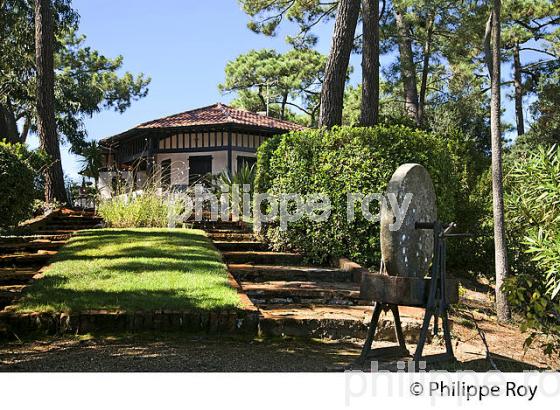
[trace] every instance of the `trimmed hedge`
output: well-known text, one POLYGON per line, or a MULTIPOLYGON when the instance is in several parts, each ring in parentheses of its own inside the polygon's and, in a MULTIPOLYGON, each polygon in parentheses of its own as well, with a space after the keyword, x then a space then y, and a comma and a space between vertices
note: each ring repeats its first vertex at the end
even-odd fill
POLYGON ((33 168, 32 164, 35 154, 28 152, 26 148, 20 144, 11 144, 0 141, 0 229, 13 228, 20 222, 31 216, 34 201, 36 197, 35 183, 36 173, 33 168))
MULTIPOLYGON (((282 193, 327 194, 331 199, 332 213, 327 222, 315 222, 305 219, 296 223, 290 223, 287 231, 281 232, 277 223, 269 224, 264 231, 265 238, 277 249, 289 249, 301 251, 313 262, 327 263, 330 258, 345 256, 368 266, 376 265, 380 261, 379 224, 365 220, 357 209, 355 221, 347 222, 346 211, 347 193, 383 193, 392 174, 401 164, 413 162, 422 164, 428 169, 434 182, 438 199, 438 217, 444 221, 456 221, 457 203, 464 200, 463 188, 468 185, 461 171, 461 167, 470 169, 470 164, 458 164, 454 153, 459 151, 448 146, 453 141, 430 133, 399 126, 377 126, 372 128, 336 127, 330 130, 308 130, 275 137, 269 140, 259 148, 257 165, 256 192, 278 194, 282 193)), ((373 201, 371 211, 376 213, 378 205, 373 201)))

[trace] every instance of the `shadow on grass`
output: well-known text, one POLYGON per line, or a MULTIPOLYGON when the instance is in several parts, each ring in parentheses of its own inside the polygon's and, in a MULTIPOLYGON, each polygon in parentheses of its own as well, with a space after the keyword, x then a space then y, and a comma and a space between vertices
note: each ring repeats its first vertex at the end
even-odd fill
MULTIPOLYGON (((62 250, 62 252, 69 251, 75 252, 87 251, 117 244, 135 243, 147 241, 153 244, 159 242, 177 246, 183 246, 187 244, 190 246, 196 246, 211 251, 215 249, 210 241, 201 233, 197 233, 192 231, 184 231, 178 230, 177 232, 162 230, 132 230, 128 229, 120 230, 109 229, 107 230, 96 230, 82 231, 79 236, 72 238, 66 246, 62 250)), ((143 245, 142 249, 147 249, 143 245)))
POLYGON ((65 280, 58 277, 50 277, 43 280, 41 286, 37 288, 30 294, 24 296, 20 302, 22 310, 38 308, 43 305, 53 306, 55 311, 79 312, 86 310, 122 310, 126 311, 159 310, 188 310, 192 309, 211 310, 215 308, 224 309, 235 308, 235 303, 225 304, 222 298, 209 292, 195 289, 188 290, 182 289, 154 290, 138 289, 127 291, 89 290, 78 290, 59 287, 65 280))
POLYGON ((96 255, 98 256, 74 254, 74 251, 69 249, 62 252, 52 258, 51 262, 82 261, 91 261, 96 259, 109 260, 142 258, 159 259, 172 259, 182 261, 210 260, 213 259, 218 263, 220 257, 218 253, 214 252, 200 253, 193 253, 188 248, 178 251, 165 251, 154 249, 151 247, 134 247, 122 252, 114 252, 110 254, 96 255))
POLYGON ((188 260, 176 261, 171 262, 166 260, 161 264, 156 264, 152 262, 129 261, 117 262, 107 265, 108 270, 135 273, 139 273, 149 271, 154 272, 159 271, 163 272, 170 271, 181 271, 184 273, 195 274, 201 274, 201 271, 215 269, 220 266, 219 262, 214 262, 208 261, 208 258, 189 255, 185 257, 188 260))
POLYGON ((220 255, 209 240, 201 234, 192 231, 142 230, 133 230, 129 229, 117 230, 110 229, 108 230, 95 230, 85 231, 73 239, 53 258, 51 262, 57 262, 73 260, 113 259, 130 258, 153 258, 198 261, 213 259, 219 261, 220 255), (128 245, 120 250, 111 249, 110 253, 104 252, 106 248, 115 247, 115 245, 128 245), (128 244, 137 244, 132 247, 128 244))
POLYGON ((70 241, 53 260, 43 279, 34 283, 25 293, 18 305, 19 311, 43 311, 118 310, 167 310, 231 308, 240 303, 236 291, 229 286, 225 266, 221 260, 220 255, 206 237, 195 231, 152 229, 141 230, 131 229, 116 230, 115 229, 85 231, 70 241))

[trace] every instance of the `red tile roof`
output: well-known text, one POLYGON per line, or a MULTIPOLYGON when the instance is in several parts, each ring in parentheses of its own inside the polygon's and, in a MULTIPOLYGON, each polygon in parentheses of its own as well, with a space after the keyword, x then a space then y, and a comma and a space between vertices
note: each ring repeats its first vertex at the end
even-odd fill
POLYGON ((300 130, 305 128, 297 124, 291 122, 257 114, 247 111, 230 107, 220 103, 213 105, 188 111, 158 119, 141 124, 136 128, 143 129, 152 129, 182 127, 210 125, 223 125, 228 124, 247 125, 285 131, 300 130))
POLYGON ((133 135, 142 130, 174 128, 201 126, 238 125, 245 125, 260 128, 264 128, 273 132, 284 131, 283 132, 301 130, 305 127, 291 122, 261 115, 240 109, 233 108, 221 103, 211 105, 143 123, 125 132, 107 138, 101 139, 100 143, 110 145, 120 140, 125 137, 133 135))

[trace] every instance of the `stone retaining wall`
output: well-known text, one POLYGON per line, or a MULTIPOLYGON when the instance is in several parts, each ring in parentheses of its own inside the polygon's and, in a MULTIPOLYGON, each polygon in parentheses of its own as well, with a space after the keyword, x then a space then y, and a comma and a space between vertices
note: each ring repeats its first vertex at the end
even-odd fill
POLYGON ((0 312, 0 321, 4 326, 4 333, 8 335, 13 334, 18 336, 34 333, 41 333, 49 335, 60 334, 81 334, 107 331, 124 332, 150 331, 163 332, 167 331, 193 333, 224 334, 241 334, 253 336, 257 334, 259 317, 257 312, 248 311, 240 309, 217 311, 168 311, 164 310, 156 311, 123 312, 101 311, 85 311, 78 314, 52 313, 28 313, 0 312))

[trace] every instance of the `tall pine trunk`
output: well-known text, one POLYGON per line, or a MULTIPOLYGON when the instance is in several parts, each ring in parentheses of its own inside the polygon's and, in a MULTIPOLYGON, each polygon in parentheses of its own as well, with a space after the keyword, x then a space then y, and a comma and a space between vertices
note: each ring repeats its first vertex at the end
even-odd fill
POLYGON ((418 102, 418 95, 416 74, 410 29, 408 24, 405 19, 404 12, 395 6, 395 20, 396 24, 400 58, 401 78, 402 78, 406 113, 417 124, 419 123, 418 102))
POLYGON ((50 0, 35 0, 35 37, 37 81, 37 130, 41 148, 50 156, 51 165, 45 170, 45 199, 49 204, 56 200, 62 203, 67 202, 62 169, 59 142, 56 131, 54 93, 54 59, 53 52, 54 44, 53 21, 53 12, 50 0))
POLYGON ((432 49, 432 44, 434 21, 434 16, 432 12, 430 12, 427 17, 426 26, 426 37, 423 49, 423 62, 421 80, 418 110, 418 123, 423 125, 425 114, 425 107, 427 91, 427 87, 430 64, 430 61, 432 49))
POLYGON ((362 94, 360 124, 364 126, 372 126, 377 124, 379 115, 379 0, 362 0, 363 38, 362 69, 362 94))
POLYGON ((493 0, 493 6, 491 22, 491 63, 490 67, 491 83, 491 136, 493 203, 494 231, 495 253, 496 287, 496 306, 498 321, 508 321, 511 317, 509 305, 506 296, 502 290, 502 286, 508 274, 507 246, 505 232, 503 188, 502 155, 502 146, 500 120, 501 109, 500 88, 501 73, 500 66, 501 62, 500 53, 501 49, 500 18, 501 0, 493 0))
POLYGON ((515 96, 515 103, 516 123, 517 133, 519 137, 525 133, 524 123, 523 102, 523 89, 521 72, 522 68, 520 58, 519 42, 516 42, 513 49, 514 80, 515 96))
POLYGON ((360 0, 340 0, 339 2, 331 46, 331 50, 326 64, 325 73, 321 94, 321 105, 319 119, 319 126, 323 126, 329 128, 342 123, 342 117, 344 93, 346 79, 350 56, 353 46, 355 31, 359 15, 360 5, 360 0))

